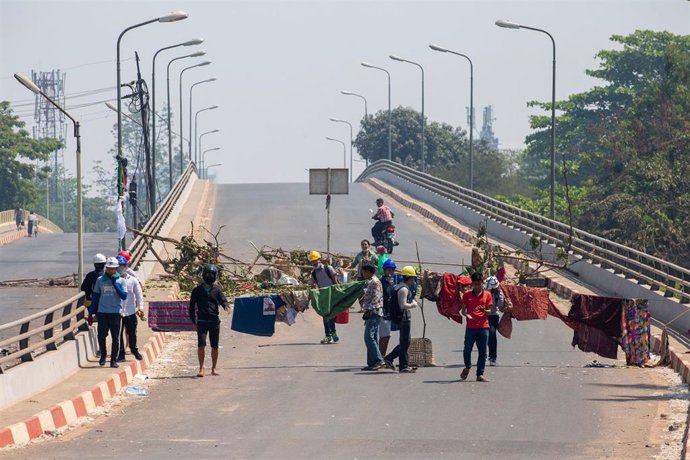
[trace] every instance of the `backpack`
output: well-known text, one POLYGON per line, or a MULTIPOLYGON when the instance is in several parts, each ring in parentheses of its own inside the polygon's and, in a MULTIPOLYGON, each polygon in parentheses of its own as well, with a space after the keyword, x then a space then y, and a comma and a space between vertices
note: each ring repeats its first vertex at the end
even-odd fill
POLYGON ((391 304, 396 296, 395 287, 395 283, 390 281, 389 281, 387 277, 382 277, 381 279, 383 290, 383 318, 387 320, 390 319, 390 314, 391 304))
MULTIPOLYGON (((394 324, 399 325, 402 321, 404 317, 404 312, 400 306, 398 300, 398 293, 404 286, 397 286, 392 288, 392 297, 390 298, 388 312, 388 319, 394 324)), ((384 294, 384 300, 385 298, 385 292, 384 294)), ((385 302, 384 307, 385 309, 385 302)))
MULTIPOLYGON (((336 276, 336 272, 334 268, 327 264, 324 264, 324 268, 330 279, 334 276, 336 276)), ((318 281, 316 275, 316 270, 314 269, 311 274, 313 282, 318 285, 318 281)))

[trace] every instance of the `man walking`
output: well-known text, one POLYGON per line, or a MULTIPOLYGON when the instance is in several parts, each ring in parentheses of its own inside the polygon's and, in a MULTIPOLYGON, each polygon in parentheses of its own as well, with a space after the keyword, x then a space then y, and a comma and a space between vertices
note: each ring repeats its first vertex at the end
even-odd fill
POLYGON ((416 282, 416 272, 413 266, 404 266, 401 271, 404 280, 395 287, 395 296, 390 311, 390 319, 392 323, 398 325, 400 330, 400 338, 399 343, 385 358, 385 366, 391 369, 395 369, 393 362, 397 357, 399 361, 399 373, 413 373, 416 369, 409 366, 409 357, 408 353, 411 337, 411 314, 410 309, 418 306, 417 301, 411 298, 410 287, 416 282))
POLYGON ((207 335, 210 340, 212 363, 211 371, 213 376, 220 375, 217 369, 219 350, 220 325, 219 306, 227 311, 228 305, 226 298, 220 288, 215 284, 218 277, 219 271, 215 265, 209 264, 202 269, 202 283, 198 285, 192 290, 189 307, 190 318, 197 332, 198 344, 197 350, 199 366, 198 378, 204 377, 204 367, 207 335))
POLYGON ((127 289, 127 299, 122 301, 122 327, 120 333, 120 348, 117 361, 120 362, 125 360, 125 348, 124 333, 126 330, 127 339, 132 355, 138 360, 142 360, 143 356, 138 352, 136 331, 138 322, 137 315, 137 311, 143 311, 143 295, 141 286, 138 280, 135 276, 131 276, 128 271, 128 261, 123 255, 118 255, 117 258, 119 264, 118 273, 125 281, 127 289))
POLYGON ((367 283, 365 290, 360 302, 364 311, 363 318, 365 320, 364 335, 364 340, 367 351, 367 366, 361 369, 364 371, 376 371, 380 369, 384 363, 379 347, 379 335, 378 330, 382 318, 383 302, 383 289, 380 281, 375 274, 376 270, 375 266, 367 263, 362 268, 362 273, 367 283))
POLYGON ((466 380, 471 369, 471 357, 472 349, 476 343, 478 351, 477 370, 477 382, 488 382, 489 380, 483 375, 485 367, 487 346, 489 334, 489 325, 488 316, 491 312, 492 300, 491 293, 484 290, 482 284, 483 278, 480 272, 476 272, 471 275, 472 285, 472 289, 463 294, 461 304, 461 312, 467 319, 463 353, 464 365, 465 367, 461 373, 461 379, 466 380))
POLYGON ((89 311, 88 323, 93 323, 93 314, 97 312, 98 324, 97 332, 100 354, 99 365, 104 366, 106 362, 107 351, 106 340, 109 332, 112 342, 110 368, 118 368, 117 359, 119 351, 119 339, 121 324, 122 301, 127 299, 127 289, 125 280, 121 278, 117 272, 119 264, 116 258, 108 257, 105 263, 105 273, 97 279, 92 292, 92 301, 89 311))
POLYGON ((492 301, 491 312, 488 317, 489 325, 488 347, 489 351, 489 366, 497 366, 497 330, 499 323, 499 312, 503 312, 505 309, 505 298, 499 286, 500 286, 498 279, 494 276, 490 276, 484 283, 484 289, 491 293, 492 301))
POLYGON ((106 262, 106 258, 102 253, 97 253, 93 258, 94 270, 86 274, 79 289, 85 293, 85 305, 88 309, 92 302, 92 295, 95 284, 98 278, 103 274, 106 262))
POLYGON ((384 274, 381 280, 383 291, 383 316, 379 328, 379 346, 382 356, 386 355, 387 349, 391 334, 391 326, 390 315, 391 305, 396 294, 395 289, 395 269, 398 267, 392 259, 387 259, 383 265, 384 274))
MULTIPOLYGON (((336 277, 336 272, 330 265, 322 263, 320 253, 314 250, 308 253, 307 257, 314 268, 311 274, 312 284, 312 288, 321 288, 330 286, 335 284, 339 284, 336 277)), ((325 337, 321 340, 321 344, 338 343, 339 339, 336 331, 335 318, 329 319, 323 318, 325 337)))

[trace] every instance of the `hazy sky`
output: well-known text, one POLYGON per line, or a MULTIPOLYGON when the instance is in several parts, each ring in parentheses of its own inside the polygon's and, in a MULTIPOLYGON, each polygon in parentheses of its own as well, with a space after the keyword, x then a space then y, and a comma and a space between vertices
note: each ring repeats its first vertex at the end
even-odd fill
MULTIPOLYGON (((157 107, 165 98, 165 67, 169 59, 201 49, 214 64, 184 72, 185 95, 191 83, 214 76, 219 80, 194 88, 194 111, 217 103, 220 109, 199 115, 199 133, 217 128, 222 132, 204 137, 204 148, 221 147, 220 151, 207 153, 207 163, 224 163, 217 171, 219 182, 306 182, 308 167, 341 167, 342 146, 324 139, 326 135, 348 141, 348 126, 329 122, 329 117, 344 118, 357 127, 364 110, 361 99, 339 94, 344 88, 367 96, 370 113, 387 108, 386 78, 384 73, 359 66, 362 60, 389 69, 392 79, 392 104, 421 108, 420 72, 416 67, 388 59, 390 53, 421 63, 426 71, 426 112, 428 119, 466 127, 465 106, 469 106, 469 67, 465 59, 428 50, 431 42, 468 54, 474 60, 476 124, 480 129, 482 107, 492 104, 495 118, 494 129, 502 147, 521 147, 529 130, 527 100, 550 100, 551 44, 546 35, 526 30, 501 29, 493 24, 499 17, 550 31, 557 44, 557 99, 589 88, 597 82, 584 74, 585 69, 596 67, 595 52, 612 46, 608 39, 612 34, 627 34, 639 29, 666 30, 679 34, 690 34, 690 2, 685 0, 535 1, 284 1, 58 1, 0 0, 0 100, 29 103, 33 95, 11 78, 14 72, 65 70, 67 94, 112 87, 110 91, 83 98, 68 99, 67 106, 115 98, 116 38, 125 27, 178 10, 189 12, 189 19, 174 23, 155 23, 127 32, 122 43, 123 59, 132 58, 135 50, 141 55, 143 72, 150 88, 151 60, 157 49, 196 37, 204 37, 204 45, 170 50, 159 54, 157 66, 157 107)), ((106 153, 115 141, 110 132, 116 116, 101 103, 72 111, 82 122, 82 148, 87 181, 94 159, 115 165, 106 153)), ((179 70, 196 62, 189 59, 173 63, 172 105, 177 126, 179 70)), ((66 166, 74 170, 74 141, 68 128, 66 166)), ((122 65, 123 82, 135 79, 135 63, 130 59, 122 65)), ((31 130, 33 112, 31 105, 16 108, 31 130)), ((188 110, 185 99, 184 130, 188 130, 188 110)), ((363 163, 355 163, 355 174, 363 168, 363 163)))

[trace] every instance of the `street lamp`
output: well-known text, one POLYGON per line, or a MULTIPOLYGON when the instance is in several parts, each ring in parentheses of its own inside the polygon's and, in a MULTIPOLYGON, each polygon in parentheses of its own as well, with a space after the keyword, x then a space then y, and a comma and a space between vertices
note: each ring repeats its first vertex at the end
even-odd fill
MULTIPOLYGON (((206 53, 203 51, 199 51, 194 53, 174 58, 169 61, 167 67, 167 118, 168 136, 169 182, 169 190, 172 190, 173 178, 172 151, 172 142, 171 119, 170 89, 170 67, 173 62, 181 59, 204 56, 206 53)), ((184 139, 180 131, 180 139, 184 139)))
MULTIPOLYGON (((156 89, 155 70, 156 58, 160 52, 182 46, 194 46, 203 43, 203 38, 196 38, 191 40, 162 48, 155 53, 152 62, 152 89, 151 93, 152 99, 152 113, 151 136, 152 140, 151 145, 151 153, 153 161, 152 164, 152 172, 153 182, 156 183, 156 89)), ((152 201, 152 203, 156 204, 155 195, 156 186, 151 190, 154 195, 152 201)))
POLYGON ((550 218, 555 219, 555 101, 556 71, 556 48, 555 41, 552 35, 545 30, 511 22, 506 20, 498 20, 494 23, 499 27, 511 29, 526 29, 543 33, 547 35, 551 39, 553 52, 552 73, 552 93, 551 116, 551 130, 550 147, 551 163, 550 186, 550 218))
POLYGON ((341 94, 354 96, 360 98, 364 101, 365 113, 365 122, 368 117, 368 106, 367 99, 362 95, 346 90, 341 90, 341 94))
MULTIPOLYGON (((199 138, 198 148, 200 152, 202 149, 202 140, 205 135, 219 132, 219 129, 216 129, 202 133, 199 137, 199 138)), ((197 162, 197 167, 200 169, 201 164, 197 162)), ((201 155, 196 159, 201 160, 201 156, 201 155)))
MULTIPOLYGON (((175 11, 163 16, 130 26, 121 32, 117 39, 116 52, 116 62, 117 84, 116 88, 117 96, 117 114, 118 118, 117 129, 118 140, 117 145, 118 169, 118 198, 123 195, 123 186, 121 166, 122 152, 122 132, 121 125, 122 121, 121 102, 121 73, 120 50, 120 46, 122 38, 127 31, 156 22, 167 23, 187 19, 188 13, 181 11, 175 11)), ((121 245, 124 249, 124 237, 121 245)))
POLYGON ((38 87, 31 79, 20 73, 15 73, 14 76, 21 84, 34 93, 42 96, 50 102, 55 107, 72 121, 74 125, 74 136, 76 139, 76 153, 77 197, 78 254, 78 274, 79 280, 83 280, 84 276, 83 269, 83 219, 82 196, 81 158, 80 123, 76 120, 38 87))
POLYGON ((388 160, 392 162, 392 141, 391 114, 391 82, 390 73, 386 69, 372 65, 363 61, 361 64, 364 67, 379 70, 384 72, 387 74, 388 82, 388 160))
POLYGON ((346 147, 345 143, 337 139, 332 138, 330 137, 326 137, 326 139, 331 141, 340 143, 343 147, 343 168, 346 168, 346 147))
POLYGON ((213 164, 206 167, 205 170, 205 175, 204 173, 205 178, 208 178, 208 170, 213 167, 222 166, 222 163, 216 163, 218 164, 213 164))
MULTIPOLYGON (((185 68, 180 72, 179 80, 180 98, 180 132, 182 135, 183 115, 183 86, 182 82, 184 73, 188 70, 198 67, 205 66, 211 64, 211 61, 205 61, 198 64, 193 65, 185 68)), ((184 144, 182 138, 180 140, 180 174, 184 173, 183 172, 183 146, 184 144)), ((189 135, 191 140, 191 117, 190 120, 190 131, 189 135)), ((191 160, 191 152, 190 154, 190 162, 191 160)))
MULTIPOLYGON (((198 167, 197 143, 198 123, 198 117, 199 113, 210 110, 215 110, 219 106, 215 105, 213 106, 198 110, 195 114, 194 119, 195 119, 194 126, 194 141, 195 139, 194 148, 194 153, 195 163, 198 167)), ((191 112, 190 114, 190 123, 191 121, 191 112)), ((190 128, 190 136, 192 134, 190 128)), ((211 81, 216 79, 214 77, 211 81)), ((190 97, 190 104, 191 102, 191 95, 190 97)), ((190 142, 191 145, 191 139, 190 142)), ((191 103, 190 106, 191 108, 191 103)))
POLYGON ((417 66, 421 71, 421 77, 422 75, 421 84, 422 91, 421 108, 421 117, 422 121, 421 126, 421 171, 425 173, 425 138, 424 134, 425 130, 424 102, 424 70, 422 66, 418 63, 405 59, 395 55, 388 56, 393 60, 397 61, 411 64, 417 66))
MULTIPOLYGON (((207 152, 220 150, 220 147, 214 147, 216 148, 211 148, 203 151, 201 157, 202 161, 201 164, 204 165, 205 165, 205 155, 207 152)), ((203 178, 205 179, 206 178, 204 172, 203 165, 201 170, 203 178)))
POLYGON ((469 144, 470 142, 469 151, 469 189, 473 191, 473 142, 474 120, 473 95, 473 64, 471 59, 467 55, 433 44, 428 45, 432 50, 442 52, 448 53, 463 57, 469 61, 470 67, 470 115, 469 144))
POLYGON ((344 123, 348 125, 350 129, 350 182, 352 182, 352 178, 353 156, 352 150, 353 136, 353 127, 351 123, 345 120, 334 118, 330 118, 330 121, 341 123, 344 123))
MULTIPOLYGON (((216 76, 208 79, 196 82, 190 86, 189 95, 189 146, 188 145, 189 151, 189 160, 191 163, 192 147, 191 143, 192 141, 192 124, 193 90, 195 86, 205 83, 213 82, 217 80, 216 76)), ((194 139, 196 139, 196 131, 194 131, 194 139)), ((196 150, 196 144, 195 147, 196 150)))

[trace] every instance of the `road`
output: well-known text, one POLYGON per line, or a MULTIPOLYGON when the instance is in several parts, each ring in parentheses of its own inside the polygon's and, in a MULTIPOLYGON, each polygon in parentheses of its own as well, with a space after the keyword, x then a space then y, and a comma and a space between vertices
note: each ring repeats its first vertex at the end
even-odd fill
MULTIPOLYGON (((433 341, 436 367, 420 369, 416 374, 399 374, 388 371, 369 373, 358 370, 366 363, 360 315, 351 315, 351 324, 338 326, 341 344, 318 345, 323 333, 320 319, 310 310, 292 328, 279 323, 276 334, 271 338, 242 335, 229 330, 229 319, 222 324, 221 376, 195 379, 195 341, 189 333, 176 336, 170 343, 177 350, 163 370, 152 372, 151 395, 112 410, 123 415, 99 418, 92 424, 54 440, 9 453, 7 458, 497 458, 642 458, 655 454, 660 449, 654 419, 667 409, 665 398, 656 395, 671 391, 658 369, 587 369, 582 366, 596 357, 571 349, 569 330, 556 319, 515 323, 512 340, 499 340, 499 366, 487 368, 488 384, 459 380, 463 327, 436 314, 434 306, 426 304, 427 334, 433 341)), ((307 196, 307 186, 302 184, 218 185, 212 229, 224 224, 225 253, 246 257, 253 251, 247 240, 276 247, 324 248, 324 197, 307 196)), ((395 210, 400 244, 394 259, 414 259, 414 241, 418 242, 422 259, 448 263, 469 260, 469 251, 402 209, 395 210)), ((355 252, 360 239, 368 235, 369 212, 376 196, 362 185, 354 185, 349 196, 333 197, 333 248, 341 252, 355 252)), ((414 312, 412 336, 421 337, 422 323, 419 310, 414 312)))

